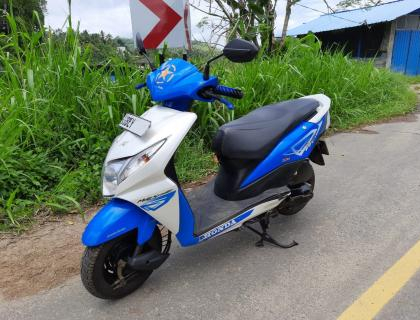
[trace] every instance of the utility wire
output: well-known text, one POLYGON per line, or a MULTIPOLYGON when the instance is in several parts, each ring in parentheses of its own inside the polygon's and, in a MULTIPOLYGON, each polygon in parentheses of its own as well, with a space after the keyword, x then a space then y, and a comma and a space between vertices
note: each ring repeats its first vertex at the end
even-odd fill
POLYGON ((320 10, 309 7, 305 5, 298 3, 296 3, 294 4, 304 8, 326 15, 334 16, 336 18, 361 25, 367 25, 367 21, 359 22, 349 19, 338 16, 336 15, 340 12, 332 13, 327 13, 320 10))

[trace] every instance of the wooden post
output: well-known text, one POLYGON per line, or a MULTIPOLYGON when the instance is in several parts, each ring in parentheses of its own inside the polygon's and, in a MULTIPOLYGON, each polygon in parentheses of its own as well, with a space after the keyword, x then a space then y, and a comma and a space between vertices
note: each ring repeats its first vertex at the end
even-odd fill
POLYGON ((282 32, 280 42, 280 49, 282 49, 285 43, 286 38, 287 34, 288 26, 291 13, 291 9, 293 5, 298 1, 294 0, 287 0, 286 6, 285 15, 282 32))
POLYGON ((390 31, 388 45, 387 49, 387 53, 386 68, 390 68, 391 67, 393 52, 395 38, 396 28, 396 20, 394 20, 393 22, 392 20, 390 31))

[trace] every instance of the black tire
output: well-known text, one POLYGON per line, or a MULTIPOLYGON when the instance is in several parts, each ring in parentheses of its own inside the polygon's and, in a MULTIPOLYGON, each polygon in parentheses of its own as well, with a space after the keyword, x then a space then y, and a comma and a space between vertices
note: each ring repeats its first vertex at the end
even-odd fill
MULTIPOLYGON (((137 245, 137 235, 135 231, 121 236, 97 247, 87 247, 84 252, 81 263, 81 276, 82 282, 86 289, 93 295, 102 299, 119 299, 131 293, 140 287, 146 281, 153 271, 135 271, 124 265, 129 257, 133 255, 137 245)), ((142 247, 140 254, 152 250, 162 251, 162 235, 160 230, 157 226, 150 241, 142 247)), ((164 251, 169 251, 168 244, 170 245, 170 239, 164 245, 164 251)))
MULTIPOLYGON (((301 211, 307 204, 310 200, 310 199, 307 201, 303 203, 298 204, 294 204, 290 201, 287 201, 290 199, 286 199, 277 209, 277 213, 285 216, 289 216, 294 215, 301 211)), ((295 188, 301 186, 303 183, 307 183, 311 185, 311 192, 313 192, 315 187, 315 173, 311 165, 309 164, 310 169, 310 173, 309 178, 305 180, 307 181, 299 181, 299 174, 299 170, 295 181, 300 183, 295 183, 291 182, 294 183, 288 186, 291 188, 295 188)))

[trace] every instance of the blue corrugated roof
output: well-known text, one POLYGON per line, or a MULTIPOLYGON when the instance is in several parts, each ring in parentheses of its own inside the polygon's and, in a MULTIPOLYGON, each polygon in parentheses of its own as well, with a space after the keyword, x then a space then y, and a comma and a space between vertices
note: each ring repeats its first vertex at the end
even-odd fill
POLYGON ((315 33, 341 29, 356 27, 365 24, 372 24, 389 21, 392 21, 399 17, 412 12, 420 8, 420 0, 401 0, 398 1, 387 3, 373 7, 362 9, 358 9, 343 11, 321 16, 318 18, 288 31, 288 35, 295 36, 305 34, 311 32, 315 33))

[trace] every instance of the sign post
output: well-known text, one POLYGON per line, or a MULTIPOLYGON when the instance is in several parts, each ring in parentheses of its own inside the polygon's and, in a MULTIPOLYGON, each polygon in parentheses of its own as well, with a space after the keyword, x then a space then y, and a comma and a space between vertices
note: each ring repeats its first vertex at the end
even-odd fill
POLYGON ((130 6, 133 32, 134 38, 137 32, 141 34, 146 49, 154 49, 161 48, 166 43, 169 48, 185 48, 191 51, 191 24, 190 19, 189 4, 188 0, 130 0, 130 6))

